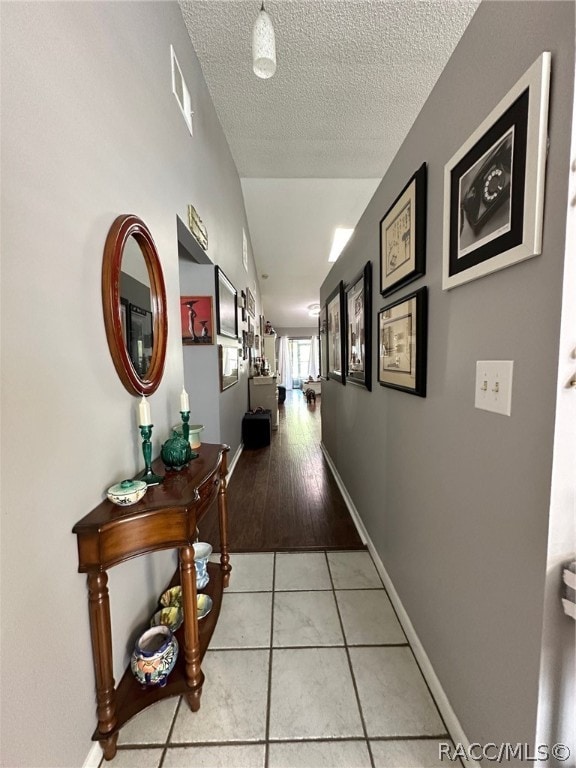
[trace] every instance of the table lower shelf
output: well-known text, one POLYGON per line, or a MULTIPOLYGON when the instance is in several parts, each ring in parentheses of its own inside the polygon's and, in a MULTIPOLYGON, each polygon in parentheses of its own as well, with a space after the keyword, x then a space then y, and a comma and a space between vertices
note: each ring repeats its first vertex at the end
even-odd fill
MULTIPOLYGON (((97 728, 91 739, 97 741, 106 740, 115 735, 128 721, 145 708, 165 698, 192 693, 186 682, 184 646, 184 624, 175 632, 179 645, 178 658, 165 686, 143 687, 135 678, 129 666, 115 690, 116 726, 110 731, 102 734, 97 728)), ((212 609, 206 616, 198 621, 198 630, 201 661, 204 656, 217 623, 221 605, 225 574, 220 568, 219 563, 208 563, 209 584, 200 592, 209 595, 213 601, 212 609)), ((177 570, 169 585, 171 587, 179 584, 179 570, 177 570)))

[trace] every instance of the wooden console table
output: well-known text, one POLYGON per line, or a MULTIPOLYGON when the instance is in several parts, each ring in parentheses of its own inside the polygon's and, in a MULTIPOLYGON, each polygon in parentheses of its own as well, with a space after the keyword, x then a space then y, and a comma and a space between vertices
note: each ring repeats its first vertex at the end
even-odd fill
MULTIPOLYGON (((228 553, 226 483, 228 446, 204 444, 198 449, 199 456, 180 472, 166 472, 163 484, 150 487, 140 502, 124 508, 105 500, 74 526, 79 552, 79 572, 87 573, 89 611, 96 689, 98 725, 91 739, 99 741, 107 761, 115 757, 118 732, 125 723, 144 708, 166 697, 184 694, 192 711, 198 711, 204 676, 201 670, 201 662, 216 625, 220 609, 223 588, 228 586, 231 568, 228 553), (181 583, 184 615, 183 625, 176 633, 180 647, 177 662, 164 687, 142 688, 128 667, 116 688, 113 673, 111 626, 107 569, 144 553, 179 548, 179 568, 170 585, 181 583), (197 525, 217 496, 220 530, 220 564, 208 563, 210 579, 206 591, 213 599, 212 611, 198 624, 196 608, 196 578, 193 547, 197 525)), ((163 462, 157 458, 152 469, 158 474, 164 474, 163 462)))

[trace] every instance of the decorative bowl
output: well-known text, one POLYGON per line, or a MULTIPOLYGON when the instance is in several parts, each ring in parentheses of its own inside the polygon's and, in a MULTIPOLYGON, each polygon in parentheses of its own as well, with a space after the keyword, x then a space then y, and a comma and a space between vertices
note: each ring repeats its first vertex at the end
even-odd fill
POLYGON ((197 618, 198 620, 203 618, 209 613, 212 608, 213 604, 212 598, 206 594, 198 594, 197 597, 197 618))
POLYGON ((167 590, 161 595, 160 600, 160 604, 165 607, 171 607, 182 608, 182 586, 176 586, 167 590))
POLYGON ((181 608, 175 605, 169 605, 156 612, 152 618, 151 622, 151 626, 163 625, 168 626, 171 631, 174 632, 183 624, 183 613, 181 608))
POLYGON ((189 425, 189 441, 192 449, 200 447, 201 443, 200 433, 204 430, 204 425, 189 425))
POLYGON ((138 480, 131 480, 127 479, 108 488, 107 492, 107 496, 110 501, 120 506, 128 506, 137 503, 146 493, 148 486, 144 481, 138 480))

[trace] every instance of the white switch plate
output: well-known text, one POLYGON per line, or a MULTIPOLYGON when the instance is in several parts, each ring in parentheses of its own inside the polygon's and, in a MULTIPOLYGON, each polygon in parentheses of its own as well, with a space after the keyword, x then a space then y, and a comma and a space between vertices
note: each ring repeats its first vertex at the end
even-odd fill
POLYGON ((510 416, 511 412, 512 381, 513 375, 513 361, 476 361, 475 407, 504 415, 510 416))

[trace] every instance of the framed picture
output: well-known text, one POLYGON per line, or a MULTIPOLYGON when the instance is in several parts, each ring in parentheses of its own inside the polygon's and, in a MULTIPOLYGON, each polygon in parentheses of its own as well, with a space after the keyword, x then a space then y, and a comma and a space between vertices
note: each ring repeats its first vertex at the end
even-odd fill
POLYGON ((346 378, 349 382, 363 386, 371 391, 371 314, 372 310, 371 293, 371 262, 367 262, 361 273, 354 279, 346 290, 346 328, 347 338, 346 349, 347 353, 346 364, 346 378))
POLYGON ((426 396, 427 344, 427 325, 428 297, 427 288, 423 287, 417 291, 390 304, 379 311, 378 316, 378 381, 382 385, 423 397, 426 396))
POLYGON ((244 324, 245 323, 247 319, 246 308, 246 295, 243 290, 242 292, 241 290, 240 306, 241 310, 241 320, 244 324))
POLYGON ((341 280, 337 287, 329 297, 327 303, 327 378, 334 379, 344 384, 346 383, 344 368, 346 356, 345 345, 344 319, 345 315, 344 286, 341 280))
POLYGON ((252 318, 255 318, 255 301, 254 297, 249 288, 246 288, 246 305, 248 313, 252 318))
POLYGON ((426 240, 426 203, 427 171, 425 162, 410 179, 380 222, 380 293, 385 297, 425 274, 426 240))
POLYGON ((444 189, 443 289, 447 290, 541 253, 545 171, 551 55, 546 51, 538 59, 506 95, 445 166, 444 189))
POLYGON ((240 349, 236 346, 229 346, 219 345, 219 360, 220 382, 220 391, 224 391, 235 384, 239 382, 239 369, 240 349))
POLYGON ((231 338, 237 338, 238 334, 237 309, 237 291, 220 268, 216 265, 215 269, 216 281, 216 301, 217 333, 231 338))
POLYGON ((319 318, 319 346, 320 368, 320 376, 323 380, 328 378, 328 367, 327 362, 328 358, 327 351, 327 327, 328 323, 327 316, 327 304, 322 309, 319 318))
POLYGON ((211 345, 215 343, 214 331, 213 300, 211 296, 180 296, 180 304, 182 335, 182 343, 185 345, 211 345))

